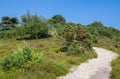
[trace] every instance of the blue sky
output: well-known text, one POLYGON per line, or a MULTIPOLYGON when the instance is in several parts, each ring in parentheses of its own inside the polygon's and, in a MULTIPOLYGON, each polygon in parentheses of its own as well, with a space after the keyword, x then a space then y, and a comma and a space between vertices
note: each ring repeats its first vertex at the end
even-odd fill
POLYGON ((76 23, 80 23, 86 25, 92 23, 94 21, 101 21, 104 25, 108 26, 112 26, 117 28, 120 29, 120 0, 0 0, 0 19, 2 16, 6 16, 15 17, 13 16, 19 17, 24 14, 28 11, 30 11, 30 13, 36 13, 45 17, 45 18, 49 18, 56 14, 61 14, 65 17, 68 22, 71 21, 76 23))

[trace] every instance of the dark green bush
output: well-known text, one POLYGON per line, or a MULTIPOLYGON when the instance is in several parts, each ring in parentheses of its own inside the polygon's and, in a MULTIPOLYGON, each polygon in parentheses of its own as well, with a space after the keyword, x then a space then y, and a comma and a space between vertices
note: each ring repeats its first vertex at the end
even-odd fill
POLYGON ((81 46, 77 43, 75 44, 76 43, 72 43, 72 44, 68 46, 67 54, 70 55, 82 54, 83 53, 83 49, 79 47, 81 46))
POLYGON ((65 24, 66 22, 65 18, 61 15, 59 14, 54 15, 51 19, 48 20, 49 23, 54 24, 59 24, 57 23, 61 24, 65 24))
POLYGON ((0 39, 12 38, 17 36, 16 31, 17 30, 13 29, 12 30, 0 31, 0 39))

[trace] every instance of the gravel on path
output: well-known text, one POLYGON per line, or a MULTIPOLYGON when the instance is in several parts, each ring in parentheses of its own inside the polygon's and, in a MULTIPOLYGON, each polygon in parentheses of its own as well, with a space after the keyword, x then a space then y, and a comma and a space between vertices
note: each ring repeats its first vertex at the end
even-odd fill
POLYGON ((111 65, 111 61, 117 57, 117 56, 118 55, 113 52, 102 48, 94 47, 93 48, 96 52, 98 55, 98 57, 94 59, 88 60, 88 62, 80 64, 79 66, 75 68, 71 68, 70 71, 72 71, 65 76, 58 77, 57 79, 110 79, 110 73, 112 69, 111 65))

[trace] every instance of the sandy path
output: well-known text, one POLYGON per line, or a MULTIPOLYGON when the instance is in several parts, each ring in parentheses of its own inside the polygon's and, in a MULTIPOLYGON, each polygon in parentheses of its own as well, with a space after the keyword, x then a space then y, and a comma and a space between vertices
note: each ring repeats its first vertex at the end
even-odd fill
POLYGON ((70 69, 73 70, 71 69, 75 70, 71 72, 66 75, 67 76, 58 77, 58 79, 110 79, 110 72, 112 68, 111 67, 111 61, 118 56, 117 55, 117 54, 114 53, 105 49, 94 47, 94 49, 98 55, 98 57, 94 59, 92 59, 85 63, 81 64, 76 68, 75 69, 73 68, 70 69))

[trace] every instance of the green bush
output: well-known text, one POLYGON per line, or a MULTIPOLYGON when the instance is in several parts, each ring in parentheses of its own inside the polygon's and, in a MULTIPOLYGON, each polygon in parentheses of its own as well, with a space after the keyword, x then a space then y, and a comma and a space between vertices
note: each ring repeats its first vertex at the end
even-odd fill
POLYGON ((0 62, 0 71, 5 70, 9 70, 11 67, 10 57, 7 57, 7 56, 3 58, 0 62))
POLYGON ((86 28, 81 25, 77 24, 78 25, 71 25, 73 26, 69 25, 69 27, 66 27, 63 32, 63 37, 66 39, 67 43, 65 45, 62 49, 63 51, 67 51, 69 54, 74 55, 78 53, 83 53, 87 51, 92 49, 92 48, 91 44, 92 46, 91 35, 87 32, 86 28))
POLYGON ((16 37, 17 36, 16 31, 15 29, 10 29, 12 30, 0 31, 0 39, 4 39, 16 37))
POLYGON ((64 64, 66 63, 58 62, 60 63, 55 63, 55 64, 52 70, 52 73, 56 75, 56 76, 60 76, 68 73, 68 69, 66 65, 64 64))
POLYGON ((79 44, 76 44, 74 43, 68 46, 67 54, 70 55, 82 54, 83 52, 82 48, 80 48, 79 44))
POLYGON ((36 39, 40 38, 44 38, 49 36, 48 31, 48 27, 46 21, 43 17, 37 15, 33 15, 28 12, 27 14, 21 16, 22 22, 22 28, 24 29, 17 29, 20 30, 24 30, 19 32, 24 32, 20 34, 28 35, 31 36, 29 37, 33 39, 36 38, 36 39))
POLYGON ((23 67, 23 65, 25 62, 24 54, 23 53, 23 49, 22 48, 18 48, 16 52, 14 52, 10 58, 10 60, 9 60, 12 68, 13 67, 19 68, 23 67))
POLYGON ((88 30, 89 34, 91 34, 93 36, 101 38, 105 38, 112 39, 116 41, 119 41, 120 40, 119 36, 120 38, 120 30, 116 29, 112 27, 107 27, 102 24, 103 23, 97 22, 96 22, 92 23, 92 24, 87 26, 86 29, 88 30))
POLYGON ((11 56, 7 56, 0 60, 0 67, 1 69, 0 70, 9 70, 14 67, 16 68, 20 68, 23 67, 24 63, 25 63, 31 60, 32 56, 32 52, 30 47, 28 47, 30 46, 25 43, 23 47, 18 48, 11 56))
POLYGON ((24 57, 26 62, 30 60, 31 60, 32 56, 32 51, 28 44, 26 43, 24 43, 24 45, 22 49, 23 49, 23 57, 24 57))

